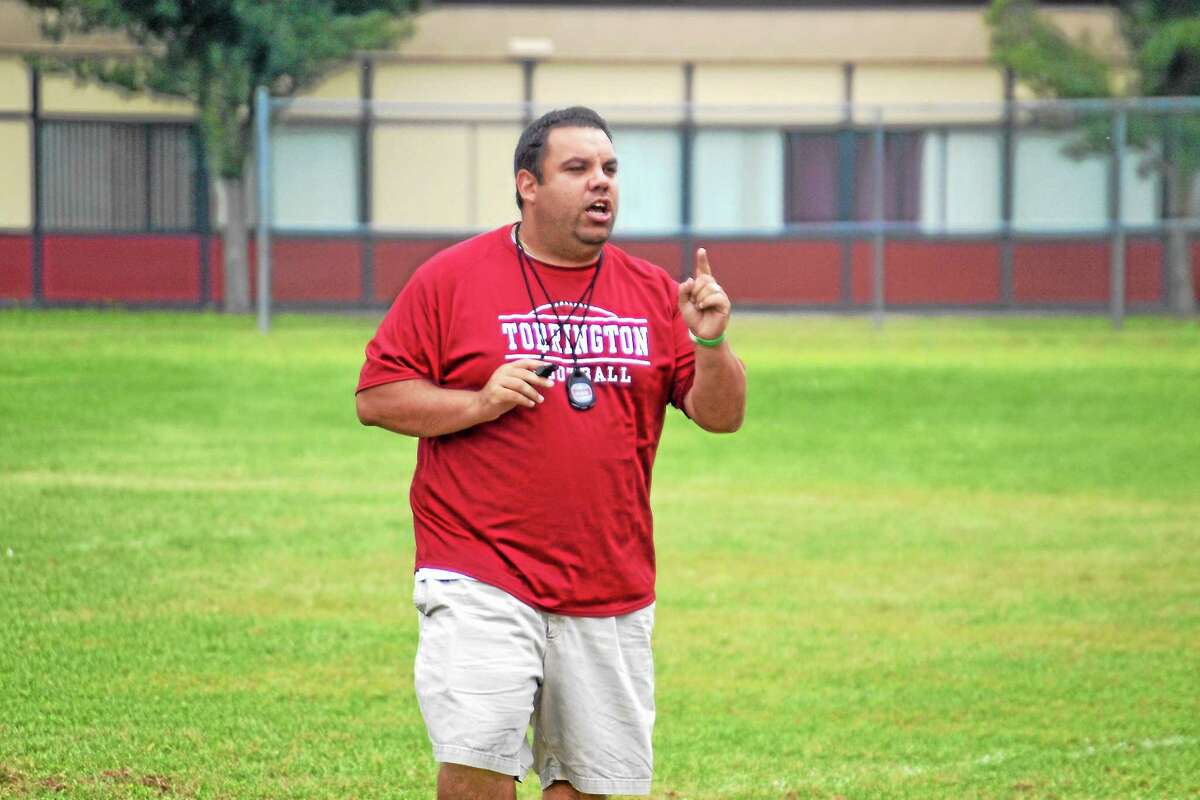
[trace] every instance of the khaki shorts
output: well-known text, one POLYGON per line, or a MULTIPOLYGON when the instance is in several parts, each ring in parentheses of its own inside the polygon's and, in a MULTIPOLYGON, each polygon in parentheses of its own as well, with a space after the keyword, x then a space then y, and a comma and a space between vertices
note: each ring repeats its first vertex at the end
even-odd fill
POLYGON ((437 761, 472 766, 522 778, 534 766, 544 788, 557 780, 567 780, 580 792, 598 794, 649 794, 652 769, 651 735, 655 716, 653 663, 651 649, 654 605, 619 617, 595 618, 563 616, 541 612, 493 586, 467 579, 440 580, 429 578, 417 580, 413 601, 420 614, 420 640, 414 670, 416 692, 437 761), (532 748, 526 734, 532 723, 532 748))

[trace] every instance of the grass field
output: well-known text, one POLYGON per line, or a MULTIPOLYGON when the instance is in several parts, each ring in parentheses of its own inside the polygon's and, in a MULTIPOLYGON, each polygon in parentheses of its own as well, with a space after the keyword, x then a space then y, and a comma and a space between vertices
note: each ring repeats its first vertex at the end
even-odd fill
MULTIPOLYGON (((1200 329, 1169 320, 1135 319, 1118 335, 1099 319, 894 319, 878 334, 862 319, 746 317, 730 335, 749 366, 751 399, 746 428, 734 437, 705 436, 676 414, 668 421, 653 486, 659 546, 657 798, 1200 798, 1200 329)), ((266 338, 248 320, 206 315, 7 311, 0 324, 0 797, 430 798, 435 770, 410 686, 417 620, 410 604, 412 543, 406 493, 415 443, 356 423, 351 393, 374 318, 282 316, 266 338)), ((532 777, 519 796, 537 796, 532 777)))

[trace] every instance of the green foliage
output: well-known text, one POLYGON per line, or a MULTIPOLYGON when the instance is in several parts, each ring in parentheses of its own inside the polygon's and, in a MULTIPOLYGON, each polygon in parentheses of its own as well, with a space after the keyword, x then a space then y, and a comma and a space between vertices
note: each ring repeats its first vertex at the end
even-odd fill
POLYGON ((1200 16, 1200 3, 1195 0, 1126 0, 1115 4, 1120 12, 1123 35, 1137 64, 1139 76, 1139 93, 1150 96, 1191 96, 1200 94, 1200 76, 1197 72, 1197 54, 1200 50, 1200 29, 1196 28, 1200 16))
MULTIPOLYGON (((1069 99, 1117 97, 1120 93, 1147 96, 1200 96, 1200 3, 1195 0, 1137 0, 1115 3, 1127 55, 1123 63, 1115 63, 1083 41, 1073 41, 1040 12, 1036 0, 993 0, 985 18, 992 30, 993 61, 1012 70, 1019 80, 1041 97, 1069 99), (1133 79, 1122 87, 1118 76, 1131 74, 1133 79)), ((1193 215, 1188 190, 1200 169, 1200 115, 1174 112, 1151 113, 1134 110, 1127 118, 1127 143, 1143 151, 1142 171, 1157 170, 1170 178, 1167 217, 1184 219, 1193 215)), ((1063 120, 1035 112, 1034 122, 1072 126, 1079 135, 1066 151, 1076 157, 1111 151, 1112 124, 1105 114, 1063 120)))
MULTIPOLYGON (((1200 328, 1168 319, 1133 318, 1119 335, 1101 318, 894 319, 879 333, 866 320, 742 315, 730 339, 750 368, 747 425, 735 436, 711 437, 671 411, 654 473, 658 566, 656 800, 785 800, 789 798, 1193 798, 1200 769, 1200 525, 1200 415, 1200 328)), ((368 798, 431 799, 435 768, 410 682, 417 616, 410 606, 413 543, 406 489, 414 462, 414 441, 358 425, 352 391, 374 319, 282 315, 268 338, 249 319, 196 314, 0 311, 0 798, 368 798)), ((541 796, 533 776, 517 790, 523 800, 541 796)))
POLYGON ((240 178, 244 166, 253 111, 252 96, 256 87, 263 84, 280 97, 307 87, 358 50, 385 48, 406 31, 404 15, 416 7, 412 0, 152 0, 27 0, 28 4, 42 11, 44 33, 55 40, 71 32, 122 31, 141 49, 132 57, 74 57, 64 61, 82 78, 97 80, 132 91, 150 91, 187 99, 197 104, 207 149, 215 170, 221 177, 240 178))
POLYGON ((1186 18, 1165 21, 1146 40, 1138 52, 1137 61, 1140 73, 1143 93, 1152 96, 1200 96, 1200 16, 1186 18))
POLYGON ((1037 13, 1037 5, 1031 0, 994 0, 986 16, 992 28, 993 58, 1002 65, 1010 68, 1039 96, 1070 99, 1108 96, 1111 79, 1110 66, 1091 52, 1085 44, 1073 42, 1051 22, 1037 13))
POLYGON ((1073 41, 1049 19, 1040 13, 1036 0, 994 0, 985 15, 992 32, 993 59, 1000 65, 1009 68, 1039 96, 1069 99, 1115 96, 1120 71, 1129 66, 1135 70, 1135 80, 1126 88, 1139 95, 1176 97, 1200 95, 1200 1, 1180 0, 1119 2, 1115 4, 1127 53, 1126 63, 1113 63, 1109 57, 1095 51, 1087 40, 1073 41))

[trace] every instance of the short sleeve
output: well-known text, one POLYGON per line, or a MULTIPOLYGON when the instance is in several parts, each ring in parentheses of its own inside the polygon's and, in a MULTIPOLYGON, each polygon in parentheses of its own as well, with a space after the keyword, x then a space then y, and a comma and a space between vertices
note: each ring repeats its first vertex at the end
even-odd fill
POLYGON ((360 372, 356 393, 381 384, 417 379, 425 379, 435 383, 439 381, 437 310, 434 296, 426 270, 418 270, 396 299, 366 348, 365 361, 360 372))
POLYGON ((686 414, 684 399, 694 382, 695 368, 695 345, 691 339, 689 331, 675 302, 671 320, 675 351, 675 360, 671 391, 671 403, 686 414))

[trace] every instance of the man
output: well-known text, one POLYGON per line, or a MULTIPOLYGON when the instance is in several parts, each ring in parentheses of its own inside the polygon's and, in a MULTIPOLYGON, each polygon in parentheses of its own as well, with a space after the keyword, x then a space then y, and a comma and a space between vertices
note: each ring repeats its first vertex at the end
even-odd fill
POLYGON ((362 423, 421 438, 410 495, 416 539, 415 601, 421 630, 413 681, 439 766, 438 797, 444 800, 515 798, 514 781, 536 766, 546 799, 650 793, 654 710, 651 638, 654 610, 654 559, 649 502, 650 474, 668 402, 675 405, 705 430, 732 432, 741 426, 745 401, 744 367, 724 341, 731 303, 712 276, 704 249, 696 252, 696 274, 679 286, 661 269, 607 244, 618 210, 617 162, 607 124, 594 111, 577 107, 549 113, 531 124, 520 137, 514 158, 519 221, 441 251, 415 272, 369 344, 357 391, 357 412, 362 423))

